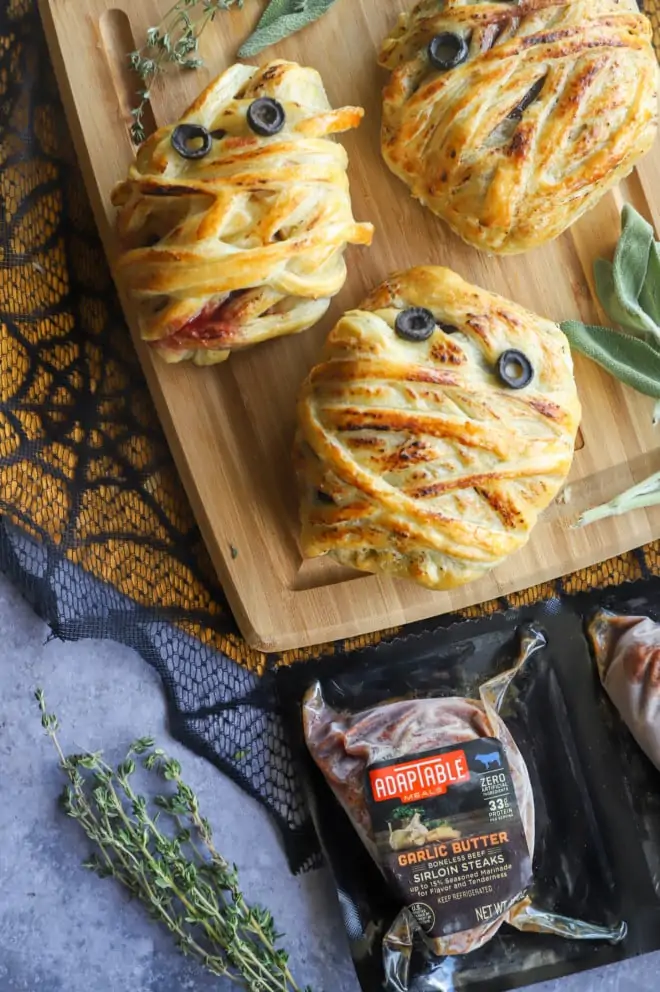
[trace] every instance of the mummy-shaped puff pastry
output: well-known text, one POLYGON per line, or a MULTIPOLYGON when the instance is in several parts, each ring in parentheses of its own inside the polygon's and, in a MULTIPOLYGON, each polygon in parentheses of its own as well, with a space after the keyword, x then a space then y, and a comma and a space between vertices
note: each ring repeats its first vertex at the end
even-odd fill
POLYGON ((170 363, 188 359, 204 366, 225 360, 231 351, 282 335, 303 331, 320 319, 345 280, 344 246, 371 243, 372 226, 353 221, 344 148, 328 136, 357 126, 363 115, 362 108, 331 109, 318 72, 290 62, 276 61, 261 68, 237 64, 227 70, 200 95, 176 125, 161 128, 142 145, 125 181, 117 186, 111 200, 119 208, 118 227, 122 248, 116 270, 118 279, 136 305, 141 335, 170 363))
POLYGON ((651 41, 651 26, 633 0, 520 0, 516 2, 473 0, 421 0, 383 43, 379 62, 393 73, 384 93, 382 151, 389 168, 410 187, 413 195, 449 224, 464 241, 488 252, 513 253, 525 251, 559 235, 626 174, 651 147, 657 130, 658 66, 651 41))
POLYGON ((302 549, 308 557, 329 553, 342 564, 415 580, 431 588, 446 589, 474 580, 525 544, 539 514, 557 494, 571 466, 580 411, 567 339, 556 325, 511 302, 469 284, 446 268, 423 266, 394 276, 373 292, 360 308, 346 313, 331 332, 319 364, 309 374, 299 398, 295 461, 301 489, 302 549))

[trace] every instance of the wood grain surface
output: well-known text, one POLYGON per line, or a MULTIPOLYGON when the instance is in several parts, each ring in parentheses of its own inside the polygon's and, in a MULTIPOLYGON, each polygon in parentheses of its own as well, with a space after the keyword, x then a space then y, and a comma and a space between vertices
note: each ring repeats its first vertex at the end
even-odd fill
MULTIPOLYGON (((431 592, 412 583, 354 572, 325 559, 303 560, 298 541, 297 499, 290 459, 296 392, 334 321, 392 271, 419 264, 446 264, 466 278, 557 321, 572 318, 601 323, 606 319, 593 299, 592 259, 612 252, 618 233, 620 204, 627 199, 660 230, 660 142, 622 185, 556 241, 519 257, 491 258, 463 244, 446 226, 412 199, 405 187, 386 169, 379 152, 380 96, 387 75, 376 64, 377 49, 405 1, 341 0, 319 22, 253 60, 257 65, 278 56, 310 65, 321 71, 332 105, 364 105, 367 114, 359 130, 341 137, 350 157, 349 173, 356 219, 375 223, 373 247, 347 250, 348 280, 325 319, 310 332, 265 343, 211 368, 165 364, 139 340, 129 304, 122 300, 140 359, 175 460, 211 556, 239 625, 249 645, 270 652, 372 631, 461 608, 562 575, 660 537, 660 507, 574 530, 569 527, 582 510, 613 495, 660 467, 651 415, 652 401, 627 389, 582 357, 576 355, 576 375, 584 413, 573 469, 563 496, 544 513, 528 545, 480 581, 449 592, 431 592)), ((110 191, 124 177, 134 153, 129 133, 136 80, 129 73, 126 53, 144 40, 146 26, 157 23, 170 4, 165 0, 40 0, 42 15, 69 124, 99 228, 112 267, 117 251, 110 191)), ((176 119, 207 82, 234 61, 236 50, 258 19, 263 3, 246 0, 244 9, 221 13, 202 39, 206 67, 196 72, 171 71, 152 88, 152 116, 159 125, 176 119)))

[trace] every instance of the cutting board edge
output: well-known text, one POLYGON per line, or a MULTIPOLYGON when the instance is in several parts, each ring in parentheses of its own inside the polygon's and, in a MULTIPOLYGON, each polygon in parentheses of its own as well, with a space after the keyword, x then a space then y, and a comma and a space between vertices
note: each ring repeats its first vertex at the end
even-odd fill
MULTIPOLYGON (((249 647, 267 654, 319 645, 339 639, 348 639, 456 612, 556 580, 567 575, 623 555, 652 540, 651 534, 660 534, 660 506, 649 510, 632 511, 628 516, 634 521, 646 517, 647 535, 640 541, 633 533, 603 547, 597 539, 602 528, 598 524, 590 525, 594 539, 590 547, 599 549, 595 555, 587 551, 571 560, 537 572, 521 581, 501 581, 497 568, 485 578, 494 586, 489 592, 469 595, 459 604, 453 601, 477 585, 467 584, 450 592, 423 590, 426 605, 419 609, 397 606, 387 594, 401 585, 417 587, 411 582, 380 577, 384 603, 382 613, 375 613, 369 618, 362 616, 327 625, 327 629, 317 627, 318 638, 308 636, 303 622, 304 608, 297 605, 295 597, 305 593, 294 593, 291 610, 294 617, 299 615, 301 624, 281 633, 266 631, 240 600, 230 604, 240 616, 239 627, 249 647), (425 596, 447 597, 445 606, 437 610, 425 596)), ((376 580, 376 576, 369 576, 365 581, 376 580)))
MULTIPOLYGON (((134 322, 128 315, 130 309, 125 305, 120 287, 116 286, 127 326, 169 447, 201 533, 239 628, 249 645, 254 646, 259 640, 259 636, 252 626, 249 613, 244 607, 229 568, 229 555, 222 550, 216 534, 209 522, 193 476, 189 469, 185 453, 165 399, 161 390, 151 353, 136 331, 134 322)), ((92 209, 114 282, 114 274, 112 262, 111 238, 108 234, 108 221, 84 133, 75 106, 75 98, 61 49, 53 9, 58 0, 37 0, 40 15, 63 107, 92 209)))

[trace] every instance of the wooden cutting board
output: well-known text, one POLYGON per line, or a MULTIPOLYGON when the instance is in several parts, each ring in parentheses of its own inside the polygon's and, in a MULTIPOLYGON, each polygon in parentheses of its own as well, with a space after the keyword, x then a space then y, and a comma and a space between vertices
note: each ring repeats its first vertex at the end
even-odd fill
MULTIPOLYGON (((174 457, 210 553, 238 623, 249 644, 268 652, 372 631, 461 608, 562 575, 660 537, 660 508, 636 512, 576 531, 569 528, 580 511, 612 496, 660 467, 651 417, 653 402, 624 387, 577 355, 576 373, 584 415, 573 468, 564 496, 544 513, 528 545, 484 579, 450 592, 431 592, 414 584, 355 572, 324 559, 303 560, 298 541, 297 503, 290 456, 296 392, 334 321, 392 271, 418 264, 447 264, 464 277, 557 321, 575 317, 594 322, 605 319, 592 298, 591 271, 594 256, 611 253, 618 234, 620 203, 629 199, 660 231, 660 142, 628 180, 557 241, 520 257, 490 258, 463 244, 440 221, 414 201, 384 165, 379 152, 380 94, 387 75, 376 65, 376 52, 406 0, 340 0, 321 21, 254 60, 262 63, 278 56, 314 66, 322 73, 332 105, 364 105, 367 114, 360 130, 341 137, 351 158, 349 171, 356 219, 373 221, 376 231, 373 247, 348 249, 349 279, 322 323, 304 334, 269 342, 208 369, 163 364, 138 338, 130 306, 122 301, 139 356, 174 457)), ((126 53, 142 43, 147 26, 158 23, 171 0, 41 0, 41 10, 76 150, 110 264, 117 253, 109 191, 125 174, 134 153, 128 131, 135 81, 128 72, 126 53)), ((152 112, 158 125, 175 120, 208 81, 235 60, 235 51, 257 21, 263 3, 247 0, 242 11, 221 12, 202 40, 205 70, 169 73, 152 90, 152 112)))

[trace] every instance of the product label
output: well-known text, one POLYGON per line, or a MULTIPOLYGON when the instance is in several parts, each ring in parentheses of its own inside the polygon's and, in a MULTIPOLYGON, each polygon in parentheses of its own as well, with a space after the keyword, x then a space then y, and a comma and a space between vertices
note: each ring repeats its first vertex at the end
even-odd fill
POLYGON ((440 749, 375 763, 367 768, 366 797, 380 858, 390 882, 406 902, 422 929, 434 938, 473 928, 503 914, 531 882, 531 862, 508 763, 501 742, 494 738, 480 738, 440 749))

